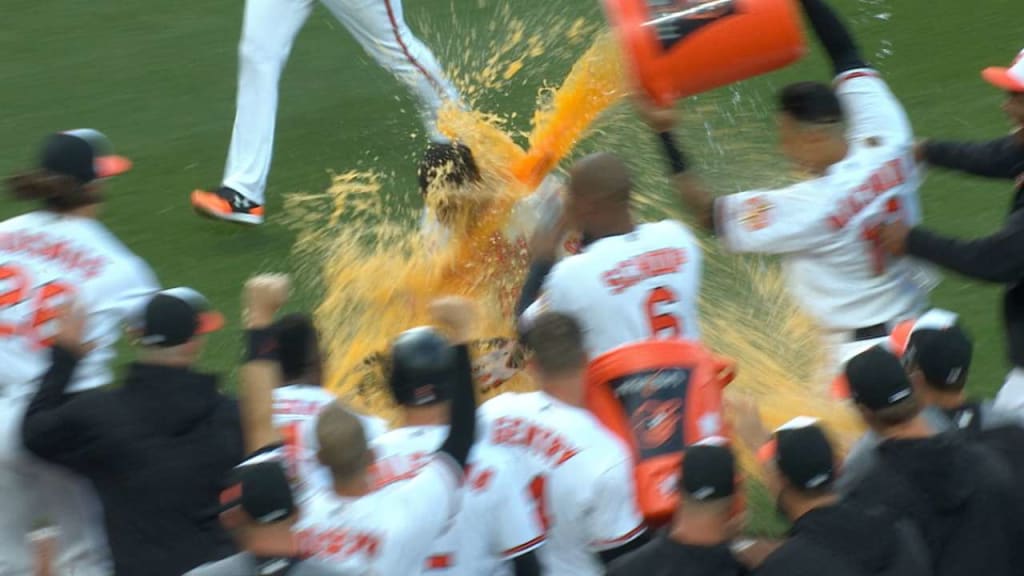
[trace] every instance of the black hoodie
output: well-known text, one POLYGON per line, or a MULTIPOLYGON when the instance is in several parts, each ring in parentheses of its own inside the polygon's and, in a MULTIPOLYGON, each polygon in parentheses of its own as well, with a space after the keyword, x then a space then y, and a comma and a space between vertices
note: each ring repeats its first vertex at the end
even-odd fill
POLYGON ((927 576, 931 574, 930 559, 920 534, 907 521, 896 521, 892 516, 878 510, 866 511, 844 503, 812 509, 795 521, 784 544, 769 556, 758 570, 753 573, 757 576, 819 576, 826 565, 830 576, 927 576))
POLYGON ((66 395, 65 388, 71 377, 77 360, 66 350, 54 348, 52 366, 27 411, 22 429, 25 446, 38 457, 71 469, 92 481, 103 504, 107 534, 117 575, 177 576, 199 565, 234 554, 234 545, 214 514, 226 474, 244 457, 238 403, 218 393, 215 377, 186 369, 139 364, 131 365, 122 388, 66 395))
POLYGON ((885 440, 878 448, 877 464, 849 494, 848 502, 868 509, 877 505, 913 522, 924 536, 932 559, 932 567, 936 575, 965 576, 998 576, 1012 574, 1011 552, 1015 546, 1015 509, 1010 474, 1004 462, 987 448, 969 443, 952 432, 923 439, 885 440))

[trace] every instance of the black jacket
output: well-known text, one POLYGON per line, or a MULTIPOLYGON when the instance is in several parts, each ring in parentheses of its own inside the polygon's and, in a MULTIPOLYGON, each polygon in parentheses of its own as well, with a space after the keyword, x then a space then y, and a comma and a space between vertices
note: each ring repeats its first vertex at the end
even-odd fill
POLYGON ((64 393, 78 360, 70 353, 59 347, 53 349, 53 363, 28 409, 22 426, 24 445, 40 458, 73 470, 92 481, 103 505, 107 532, 117 576, 177 576, 201 564, 226 557, 236 551, 229 535, 222 529, 214 512, 227 474, 244 456, 238 403, 218 393, 215 378, 186 369, 132 364, 122 388, 73 394, 64 393))
POLYGON ((942 576, 998 576, 1013 574, 1011 559, 1017 531, 1013 491, 1009 471, 1001 459, 985 447, 966 441, 953 431, 925 439, 888 440, 879 445, 877 463, 849 493, 848 502, 868 510, 879 506, 913 522, 924 537, 931 556, 934 574, 942 576))
POLYGON ((739 576, 746 573, 743 567, 733 556, 728 544, 713 546, 693 546, 680 543, 665 536, 660 535, 640 548, 614 561, 607 571, 607 576, 673 576, 677 575, 696 576, 739 576))
POLYGON ((972 240, 960 240, 941 235, 921 227, 914 228, 908 237, 907 250, 909 254, 972 278, 1005 284, 1004 311, 1008 353, 1013 365, 1024 367, 1024 281, 1024 202, 1024 146, 1019 137, 1014 135, 983 143, 929 142, 925 148, 926 161, 932 165, 953 169, 984 177, 1016 180, 1016 188, 1009 215, 1001 229, 988 236, 972 240))
POLYGON ((895 521, 892 516, 879 510, 865 511, 845 503, 812 510, 795 521, 784 544, 769 556, 755 572, 755 576, 817 576, 824 573, 822 567, 827 567, 829 576, 927 576, 931 574, 930 559, 922 537, 908 521, 895 521))

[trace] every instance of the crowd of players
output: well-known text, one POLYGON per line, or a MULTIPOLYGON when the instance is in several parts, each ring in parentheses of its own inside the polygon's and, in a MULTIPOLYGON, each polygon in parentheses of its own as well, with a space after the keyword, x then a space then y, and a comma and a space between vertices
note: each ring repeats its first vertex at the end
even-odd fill
MULTIPOLYGON (((325 355, 308 314, 280 315, 290 290, 286 276, 257 275, 243 287, 245 360, 239 371, 238 401, 219 392, 216 378, 193 369, 207 335, 225 322, 194 289, 159 290, 153 273, 96 220, 104 180, 131 167, 97 131, 81 130, 50 136, 38 168, 8 180, 15 197, 41 202, 43 209, 0 223, 0 359, 7 370, 0 401, 3 426, 0 459, 0 575, 165 575, 652 574, 1002 575, 1024 573, 1024 495, 1013 488, 1024 476, 1024 360, 1018 280, 1024 276, 1019 217, 1024 176, 1024 142, 1019 133, 988 143, 914 142, 906 114, 877 73, 863 61, 843 23, 822 0, 800 2, 836 70, 835 86, 807 82, 790 85, 780 94, 780 134, 784 154, 813 177, 786 189, 714 196, 700 183, 672 134, 676 112, 637 98, 637 110, 659 136, 683 205, 730 251, 781 254, 792 295, 819 324, 829 344, 836 393, 847 396, 868 430, 844 458, 821 422, 801 416, 769 431, 749 400, 730 403, 723 418, 702 422, 699 438, 690 438, 673 486, 679 501, 667 525, 648 523, 638 499, 634 449, 587 410, 588 365, 624 346, 661 339, 698 340, 701 251, 695 235, 680 221, 637 224, 630 212, 631 178, 623 161, 609 152, 588 156, 573 166, 566 184, 564 218, 538 223, 530 245, 531 265, 515 312, 537 392, 501 394, 479 407, 468 343, 477 335, 474 303, 457 297, 432 303, 433 325, 397 334, 390 348, 387 383, 399 413, 394 427, 348 408, 321 387, 325 355), (928 309, 926 261, 983 280, 1006 283, 1007 341, 1014 368, 995 402, 975 402, 967 395, 973 344, 953 312, 928 309), (1017 181, 1017 194, 1006 226, 988 238, 962 242, 922 228, 917 195, 921 162, 1017 181), (757 456, 758 475, 790 529, 778 540, 746 537, 745 479, 736 461, 739 447, 757 456), (138 350, 119 387, 98 389, 114 381, 109 364, 125 321, 138 350), (582 235, 582 251, 556 261, 569 225, 582 235), (45 518, 60 527, 55 536, 39 535, 36 549, 28 534, 45 518)), ((458 185, 475 175, 470 151, 456 144, 437 144, 420 170, 421 186, 458 185)), ((1024 57, 1010 67, 985 70, 986 79, 1009 93, 1005 110, 1024 126, 1024 57)))

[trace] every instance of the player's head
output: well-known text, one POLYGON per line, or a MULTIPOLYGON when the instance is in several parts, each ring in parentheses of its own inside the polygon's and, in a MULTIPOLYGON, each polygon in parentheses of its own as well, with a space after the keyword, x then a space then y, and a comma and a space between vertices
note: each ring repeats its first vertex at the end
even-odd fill
POLYGON ((356 416, 334 401, 325 407, 318 416, 315 431, 319 447, 317 455, 319 462, 330 471, 336 487, 366 482, 366 475, 373 460, 361 422, 356 416))
POLYGON ((567 190, 566 210, 572 224, 580 230, 585 237, 600 238, 613 233, 620 233, 624 222, 630 222, 629 212, 632 187, 631 173, 622 159, 612 153, 600 152, 585 156, 576 162, 571 169, 567 190))
POLYGON ((1024 128, 1024 50, 1022 50, 1009 67, 990 67, 983 70, 982 75, 985 80, 996 87, 1006 91, 1007 97, 1003 105, 1003 110, 1018 128, 1024 128))
POLYGON ((393 398, 398 405, 406 409, 414 409, 441 404, 449 400, 458 371, 455 350, 438 331, 430 327, 418 327, 403 332, 393 341, 390 351, 391 360, 388 381, 393 398))
POLYGON ((572 396, 582 392, 582 378, 587 368, 588 358, 585 350, 582 331, 578 322, 570 316, 557 312, 545 311, 537 315, 529 324, 524 335, 524 342, 532 357, 530 365, 542 387, 546 389, 550 387, 571 388, 561 391, 572 396))
POLYGON ((874 430, 883 433, 894 427, 906 424, 918 417, 922 408, 921 403, 899 359, 889 351, 880 346, 876 346, 852 358, 846 365, 845 372, 852 397, 866 423, 874 430))
POLYGON ((742 529, 743 513, 736 505, 736 498, 740 485, 735 457, 724 438, 712 437, 686 448, 682 471, 679 480, 680 501, 673 520, 673 532, 687 540, 692 534, 704 538, 712 537, 724 542, 736 537, 742 529))
POLYGON ((280 365, 284 383, 299 383, 319 386, 322 368, 318 332, 312 319, 308 314, 295 313, 282 316, 275 325, 278 335, 280 365))
POLYGON ((830 86, 815 82, 801 82, 786 86, 779 94, 778 128, 780 145, 784 155, 797 165, 805 169, 818 172, 841 160, 847 154, 847 145, 844 132, 844 119, 839 99, 830 86))
POLYGON ((15 199, 37 201, 46 209, 61 213, 88 210, 102 202, 101 183, 103 179, 123 173, 130 169, 132 163, 126 158, 112 154, 109 140, 100 132, 88 128, 51 134, 44 143, 37 168, 33 170, 12 176, 8 180, 8 186, 15 199))
POLYGON ((943 397, 951 397, 959 401, 963 396, 973 353, 973 346, 969 337, 958 325, 940 329, 927 328, 915 330, 910 336, 907 347, 902 358, 904 366, 918 394, 926 405, 940 403, 943 397))
POLYGON ((837 478, 838 468, 834 450, 825 432, 814 418, 800 416, 789 421, 775 430, 770 441, 758 455, 764 465, 766 487, 775 499, 779 511, 792 520, 807 510, 809 504, 834 499, 834 482, 837 478))
POLYGON ((223 315, 212 309, 204 296, 195 290, 187 287, 177 287, 158 292, 147 303, 140 317, 135 320, 130 328, 140 346, 139 361, 143 363, 176 366, 191 366, 198 358, 205 342, 205 335, 218 330, 225 324, 223 315))
POLYGON ((441 221, 448 223, 458 215, 461 209, 470 209, 471 200, 477 199, 479 195, 473 193, 472 187, 481 181, 481 175, 471 151, 467 146, 457 142, 449 143, 431 143, 426 150, 417 170, 419 190, 441 221))

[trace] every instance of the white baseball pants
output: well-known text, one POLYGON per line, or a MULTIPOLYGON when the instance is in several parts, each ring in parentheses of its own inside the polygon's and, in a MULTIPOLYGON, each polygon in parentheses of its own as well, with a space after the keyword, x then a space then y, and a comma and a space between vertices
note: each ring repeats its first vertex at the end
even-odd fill
MULTIPOLYGON (((242 35, 239 47, 239 70, 235 121, 223 183, 253 201, 262 204, 273 151, 279 80, 296 37, 312 10, 314 0, 246 0, 242 35)), ((431 50, 410 31, 404 19, 401 0, 320 0, 375 61, 404 83, 418 100, 425 125, 433 138, 441 138, 435 127, 437 111, 446 100, 459 100, 459 95, 445 75, 431 50)))
POLYGON ((91 484, 86 480, 36 459, 23 448, 21 441, 21 424, 30 396, 13 397, 0 395, 0 512, 0 576, 32 576, 34 572, 34 549, 27 536, 43 520, 55 523, 59 528, 57 545, 56 572, 57 576, 108 576, 112 571, 102 515, 102 508, 91 484))
POLYGON ((1016 367, 1010 371, 1003 385, 997 394, 994 403, 995 408, 1016 414, 1024 417, 1024 368, 1016 367))

